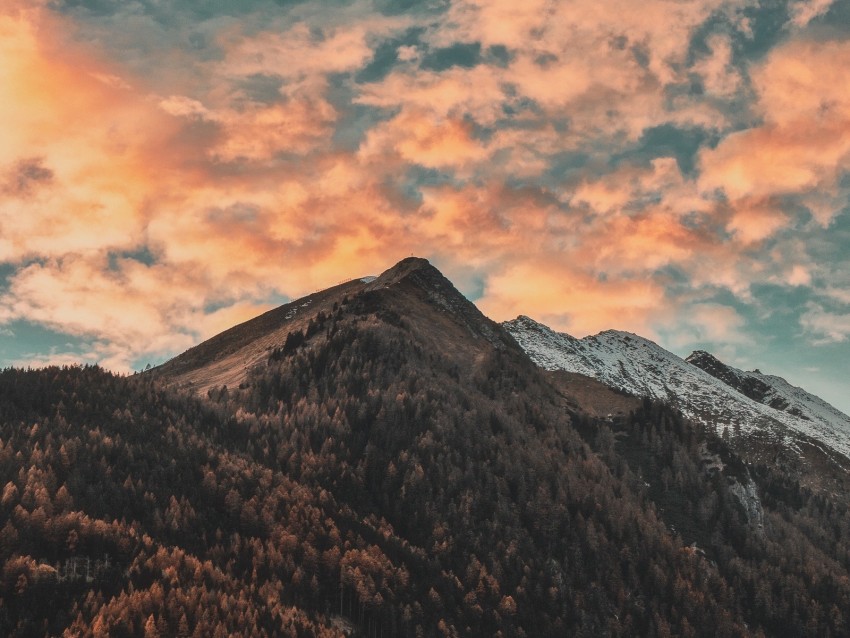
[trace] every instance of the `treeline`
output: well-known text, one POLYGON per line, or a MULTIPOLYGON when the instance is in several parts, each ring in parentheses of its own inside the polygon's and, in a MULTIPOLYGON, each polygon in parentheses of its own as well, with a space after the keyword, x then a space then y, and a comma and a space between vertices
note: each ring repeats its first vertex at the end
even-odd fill
POLYGON ((349 628, 364 636, 660 636, 843 635, 850 601, 847 510, 784 480, 780 468, 748 468, 715 433, 698 429, 651 403, 620 423, 598 423, 565 411, 563 398, 518 350, 494 348, 459 324, 456 329, 418 296, 390 290, 366 293, 340 304, 279 344, 239 388, 216 388, 201 400, 162 389, 147 376, 115 377, 95 367, 2 371, 0 382, 0 636, 339 636, 349 628), (50 570, 71 560, 103 560, 110 562, 95 578, 53 579, 50 570), (735 486, 750 486, 760 496, 762 521, 755 525, 735 486))

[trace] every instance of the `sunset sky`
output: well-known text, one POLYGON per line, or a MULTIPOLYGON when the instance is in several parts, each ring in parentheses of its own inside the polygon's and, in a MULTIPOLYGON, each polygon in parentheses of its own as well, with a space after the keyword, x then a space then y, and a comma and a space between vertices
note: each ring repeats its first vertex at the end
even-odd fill
POLYGON ((850 6, 849 0, 579 0, 331 1, 245 0, 0 0, 0 365, 93 362, 124 372, 160 362, 221 330, 293 298, 353 277, 376 274, 410 254, 428 258, 493 320, 524 314, 578 337, 612 327, 639 333, 683 356, 700 347, 739 367, 779 374, 850 412, 850 6))

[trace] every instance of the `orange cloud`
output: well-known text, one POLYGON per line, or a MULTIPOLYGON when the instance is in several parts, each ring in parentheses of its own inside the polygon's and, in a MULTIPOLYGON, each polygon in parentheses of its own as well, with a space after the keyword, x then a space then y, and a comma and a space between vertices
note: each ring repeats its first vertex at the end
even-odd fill
POLYGON ((705 191, 722 190, 734 199, 801 193, 821 187, 833 188, 836 177, 836 169, 845 164, 850 147, 850 130, 845 122, 823 122, 814 119, 798 122, 796 127, 784 128, 769 126, 748 130, 728 136, 717 148, 703 153, 701 157, 703 170, 700 182, 705 191))
MULTIPOLYGON (((158 358, 185 348, 224 329, 270 309, 270 304, 239 301, 210 313, 203 310, 214 284, 201 273, 161 266, 147 266, 131 259, 116 260, 110 267, 103 258, 77 257, 28 266, 17 273, 2 298, 3 309, 0 313, 0 322, 21 318, 88 340, 93 362, 100 360, 113 369, 129 372, 131 361, 143 353, 158 358)), ((67 362, 67 356, 59 353, 46 358, 34 358, 31 363, 67 362)))
POLYGON ((165 317, 167 306, 178 300, 179 283, 172 280, 167 272, 110 271, 102 260, 77 258, 58 262, 31 265, 18 272, 4 297, 4 316, 14 318, 25 317, 30 320, 76 335, 95 335, 114 342, 125 343, 145 339, 150 350, 165 351, 188 342, 185 334, 171 334, 165 317), (159 285, 151 285, 150 276, 155 276, 159 285), (145 293, 147 288, 150 293, 158 293, 157 298, 145 293))
POLYGON ((127 248, 136 245, 142 232, 144 204, 156 182, 158 166, 150 159, 174 131, 144 97, 113 82, 102 81, 111 70, 83 51, 69 47, 60 51, 49 43, 54 39, 61 40, 61 26, 44 12, 35 10, 14 15, 0 15, 0 83, 4 88, 4 98, 0 103, 0 118, 4 123, 4 142, 0 151, 0 174, 18 171, 22 162, 37 160, 41 171, 52 176, 41 184, 31 183, 26 192, 0 191, 0 261, 14 261, 32 255, 51 255, 108 248, 127 248))
POLYGON ((576 269, 567 261, 556 256, 544 257, 529 256, 526 260, 517 260, 488 277, 484 295, 477 303, 484 313, 498 320, 514 319, 519 309, 556 329, 565 331, 577 337, 612 328, 621 328, 651 334, 654 317, 666 303, 664 288, 648 279, 605 281, 576 269))
POLYGON ((235 29, 223 32, 218 40, 226 52, 226 57, 219 72, 226 76, 248 76, 256 74, 269 74, 302 81, 315 81, 326 74, 357 69, 364 65, 374 54, 368 38, 383 34, 388 34, 405 27, 409 23, 408 19, 375 17, 370 19, 360 19, 336 28, 324 29, 319 34, 306 22, 298 22, 284 31, 273 29, 246 36, 235 29))
MULTIPOLYGON (((570 136, 613 135, 624 132, 633 140, 647 127, 668 121, 718 127, 726 120, 720 113, 704 103, 679 99, 675 109, 668 109, 664 87, 687 79, 684 70, 694 30, 716 11, 726 12, 733 24, 744 26, 738 10, 745 2, 706 1, 624 3, 616 0, 582 0, 566 3, 535 2, 518 4, 507 0, 464 0, 452 3, 445 26, 429 35, 435 46, 446 46, 454 42, 481 42, 483 46, 504 45, 514 52, 513 59, 500 75, 500 80, 551 112, 564 112, 570 119, 573 130, 570 136)), ((478 85, 470 85, 469 92, 474 92, 478 85)))
POLYGON ((411 112, 430 113, 436 118, 461 117, 467 113, 472 114, 478 122, 486 124, 495 122, 503 113, 501 106, 506 99, 500 71, 489 66, 481 65, 471 68, 451 68, 439 73, 414 69, 404 69, 391 73, 382 81, 361 87, 356 103, 382 108, 396 108, 402 105, 411 112))
POLYGON ((0 299, 0 323, 24 317, 90 340, 90 355, 124 367, 139 351, 169 353, 263 309, 270 295, 300 296, 350 277, 377 273, 395 260, 413 253, 434 257, 451 275, 473 268, 469 290, 485 289, 479 305, 498 320, 524 312, 578 335, 614 327, 651 333, 671 312, 694 313, 692 337, 732 340, 741 323, 734 310, 704 302, 717 287, 747 299, 753 280, 805 286, 817 278, 805 255, 764 252, 797 218, 779 206, 787 195, 809 207, 818 223, 828 224, 846 198, 839 177, 846 168, 850 106, 842 80, 850 58, 846 44, 788 41, 751 70, 761 124, 726 137, 700 155, 699 175, 683 175, 674 157, 627 160, 647 128, 664 124, 698 126, 723 134, 732 126, 717 105, 738 94, 742 81, 727 36, 709 38, 709 53, 694 60, 689 54, 698 25, 719 11, 741 32, 747 28, 740 11, 748 0, 631 3, 583 0, 571 3, 457 0, 444 17, 386 18, 358 5, 318 20, 309 6, 263 25, 211 20, 198 27, 215 42, 216 55, 198 59, 178 46, 165 57, 183 61, 149 81, 105 60, 113 54, 69 42, 70 19, 43 9, 0 15, 0 83, 12 98, 0 102, 6 132, 0 154, 0 260, 18 265, 0 299), (373 60, 377 44, 418 23, 422 42, 397 49, 400 61, 382 80, 359 84, 355 72, 373 60), (423 71, 430 48, 480 41, 484 64, 423 71), (671 298, 669 272, 674 271, 700 292, 684 300, 671 298), (679 90, 699 75, 709 97, 679 90), (505 45, 510 53, 491 65, 491 45, 505 45), (151 264, 119 256, 144 247, 151 264), (417 181, 415 167, 430 169, 440 180, 417 181), (260 77, 262 91, 245 88, 260 77))
POLYGON ((710 52, 708 56, 697 61, 692 67, 694 71, 701 75, 705 90, 709 93, 724 98, 731 98, 738 92, 742 83, 742 77, 732 63, 732 45, 729 37, 724 35, 713 35, 708 41, 710 52))
POLYGON ((648 166, 626 165, 601 176, 585 180, 573 190, 564 194, 565 199, 576 205, 586 206, 601 215, 617 213, 625 209, 635 211, 650 206, 667 210, 673 219, 697 212, 708 212, 714 206, 711 202, 697 193, 694 182, 683 176, 675 159, 671 157, 660 157, 651 161, 648 166))
MULTIPOLYGON (((388 122, 371 129, 359 152, 364 156, 368 157, 379 154, 398 154, 398 160, 431 168, 451 168, 460 169, 469 164, 485 160, 490 155, 485 144, 473 138, 471 125, 455 118, 438 120, 420 112, 404 111, 388 122)), ((394 158, 385 158, 392 163, 394 158)))
POLYGON ((767 202, 751 202, 747 200, 738 203, 726 225, 726 229, 733 234, 736 240, 746 245, 754 244, 774 235, 780 229, 785 227, 789 222, 789 217, 776 207, 767 202))
POLYGON ((333 124, 337 116, 332 106, 324 100, 298 99, 283 104, 264 107, 249 107, 239 111, 231 110, 218 114, 216 118, 224 126, 224 140, 209 151, 212 157, 223 162, 243 159, 264 161, 272 159, 279 153, 307 154, 315 149, 318 145, 328 141, 333 132, 333 124))
POLYGON ((850 61, 850 42, 835 41, 827 42, 793 40, 771 52, 764 63, 752 73, 759 97, 758 106, 765 124, 727 136, 715 149, 703 151, 700 157, 702 173, 699 183, 704 191, 724 191, 734 202, 788 195, 800 195, 805 203, 811 203, 813 216, 822 224, 827 224, 838 211, 839 206, 831 206, 823 196, 835 198, 841 188, 840 178, 850 165, 850 97, 845 90, 846 69, 850 61))
POLYGON ((577 251, 577 257, 591 263, 602 272, 612 275, 627 275, 631 273, 650 273, 671 264, 684 265, 699 247, 700 239, 697 234, 663 212, 651 212, 636 217, 618 216, 600 225, 585 237, 577 251))

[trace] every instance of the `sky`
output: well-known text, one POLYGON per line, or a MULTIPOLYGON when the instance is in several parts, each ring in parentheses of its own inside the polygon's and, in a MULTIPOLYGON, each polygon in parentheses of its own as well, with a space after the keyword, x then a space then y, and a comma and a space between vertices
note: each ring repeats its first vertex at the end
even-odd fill
POLYGON ((522 314, 579 337, 606 329, 628 330, 652 339, 683 357, 699 347, 738 367, 779 374, 850 413, 850 1, 846 0, 359 0, 352 2, 313 0, 1 0, 0 19, 0 366, 94 361, 122 373, 157 364, 221 330, 294 298, 355 277, 377 274, 410 254, 428 258, 492 319, 507 320, 522 314))

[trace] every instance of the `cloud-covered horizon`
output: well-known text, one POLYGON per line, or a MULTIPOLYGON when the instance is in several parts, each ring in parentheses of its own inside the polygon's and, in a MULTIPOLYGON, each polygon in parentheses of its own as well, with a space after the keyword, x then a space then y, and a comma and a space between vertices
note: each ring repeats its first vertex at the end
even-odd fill
POLYGON ((229 7, 213 2, 80 0, 11 2, 0 8, 0 117, 5 126, 0 165, 0 353, 6 363, 96 361, 122 371, 162 359, 281 302, 359 275, 376 274, 411 253, 429 258, 496 321, 526 314, 577 337, 613 327, 643 334, 682 354, 706 347, 732 363, 781 371, 848 411, 840 376, 850 351, 850 218, 850 94, 846 89, 850 33, 850 8, 829 0, 760 3, 755 0, 554 1, 462 0, 424 2, 251 0, 229 7))

